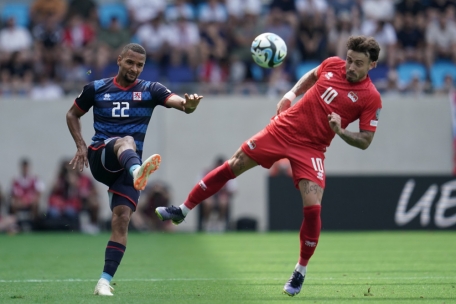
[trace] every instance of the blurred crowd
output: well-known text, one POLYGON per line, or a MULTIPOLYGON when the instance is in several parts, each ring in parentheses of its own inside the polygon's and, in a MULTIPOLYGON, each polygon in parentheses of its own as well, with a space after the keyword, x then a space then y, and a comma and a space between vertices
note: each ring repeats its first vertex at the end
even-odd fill
MULTIPOLYGON (((11 179, 11 184, 0 187, 0 233, 16 234, 20 232, 41 231, 63 231, 80 232, 90 234, 96 234, 103 230, 107 230, 110 226, 109 219, 103 218, 101 209, 108 206, 108 202, 101 199, 95 181, 87 174, 73 169, 69 163, 70 159, 63 159, 59 164, 54 178, 50 185, 46 185, 38 174, 34 173, 29 159, 23 157, 18 166, 18 173, 11 179)), ((166 222, 159 221, 154 212, 156 207, 169 206, 171 201, 171 193, 170 188, 165 182, 158 180, 152 180, 141 194, 140 203, 132 219, 130 230, 137 231, 171 231, 172 227, 166 222)))
POLYGON ((147 62, 142 78, 160 81, 176 91, 183 91, 190 87, 203 93, 236 93, 247 94, 266 93, 271 96, 277 96, 288 90, 294 81, 301 76, 303 69, 319 62, 329 56, 345 57, 345 43, 348 36, 360 34, 375 36, 382 49, 378 67, 372 77, 381 91, 403 93, 446 92, 453 87, 455 70, 447 68, 456 62, 456 0, 153 0, 30 0, 24 2, 27 6, 27 16, 6 13, 6 6, 17 4, 7 0, 3 7, 0 35, 0 96, 28 96, 33 99, 50 99, 78 93, 83 85, 93 79, 114 76, 117 70, 116 59, 122 46, 130 42, 138 42, 147 49, 147 62), (289 50, 285 64, 272 70, 262 69, 253 63, 250 53, 250 45, 254 38, 262 32, 274 32, 285 40, 289 50), (448 66, 440 80, 433 80, 433 65, 442 62, 448 66))

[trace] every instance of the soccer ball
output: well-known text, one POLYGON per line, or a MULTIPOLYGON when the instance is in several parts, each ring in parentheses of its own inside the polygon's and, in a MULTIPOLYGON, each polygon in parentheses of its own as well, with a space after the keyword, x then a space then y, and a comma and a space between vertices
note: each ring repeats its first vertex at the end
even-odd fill
POLYGON ((287 54, 287 48, 286 44, 282 38, 277 35, 273 33, 263 33, 256 37, 253 41, 251 47, 251 53, 254 60, 258 65, 264 68, 273 68, 278 66, 282 64, 287 54))

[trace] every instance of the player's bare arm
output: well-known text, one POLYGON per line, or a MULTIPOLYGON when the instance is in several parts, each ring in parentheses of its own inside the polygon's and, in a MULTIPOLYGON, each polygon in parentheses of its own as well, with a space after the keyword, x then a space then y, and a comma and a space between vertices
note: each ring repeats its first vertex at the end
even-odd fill
POLYGON ((303 75, 289 92, 285 94, 279 102, 277 106, 277 115, 284 111, 290 108, 292 102, 295 97, 303 94, 313 86, 317 80, 317 72, 319 67, 317 67, 303 75))
POLYGON ((189 114, 195 111, 200 101, 203 97, 204 96, 200 96, 197 94, 189 94, 185 93, 184 98, 181 97, 177 95, 172 95, 166 102, 166 106, 168 106, 182 111, 188 114, 189 114))
POLYGON ((83 139, 81 129, 80 117, 86 113, 73 104, 69 111, 67 112, 66 117, 68 127, 71 134, 75 142, 77 149, 77 151, 74 157, 70 162, 70 164, 73 164, 73 169, 77 169, 82 172, 84 167, 88 167, 87 148, 85 141, 83 139))
POLYGON ((328 115, 328 119, 331 129, 343 139, 348 144, 363 150, 367 149, 372 141, 375 133, 370 131, 362 130, 359 132, 351 132, 345 129, 341 128, 341 118, 337 113, 332 113, 328 115))

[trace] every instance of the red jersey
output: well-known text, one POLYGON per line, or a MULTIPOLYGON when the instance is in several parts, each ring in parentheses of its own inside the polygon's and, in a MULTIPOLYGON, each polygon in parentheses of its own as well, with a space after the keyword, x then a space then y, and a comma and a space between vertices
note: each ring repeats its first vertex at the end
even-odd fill
POLYGON ((322 62, 317 71, 317 81, 304 95, 297 103, 285 111, 274 117, 266 128, 270 133, 283 139, 290 143, 308 146, 315 149, 325 151, 336 134, 330 127, 327 116, 333 112, 341 116, 341 127, 345 129, 350 123, 359 119, 359 130, 376 131, 379 116, 382 105, 380 95, 368 76, 360 82, 352 83, 346 80, 345 61, 337 57, 331 57, 322 62))

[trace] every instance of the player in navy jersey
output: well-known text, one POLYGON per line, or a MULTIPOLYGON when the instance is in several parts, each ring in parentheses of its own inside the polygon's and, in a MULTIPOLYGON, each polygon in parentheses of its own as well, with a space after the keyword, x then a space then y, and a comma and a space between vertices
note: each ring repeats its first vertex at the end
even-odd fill
POLYGON ((104 269, 94 291, 95 295, 113 296, 110 283, 120 263, 126 248, 128 227, 132 213, 136 210, 140 192, 144 189, 147 183, 148 176, 158 169, 161 161, 160 155, 154 154, 142 162, 143 143, 148 125, 155 107, 160 106, 177 109, 188 114, 194 112, 202 97, 197 94, 185 94, 183 98, 174 94, 161 83, 138 79, 144 67, 146 56, 145 50, 141 45, 132 43, 125 46, 117 60, 119 68, 118 73, 115 77, 97 80, 86 85, 71 107, 66 115, 67 123, 71 134, 76 144, 77 151, 70 163, 74 169, 82 170, 90 165, 90 169, 95 179, 109 187, 108 191, 110 207, 112 211, 111 236, 106 248, 104 269), (91 143, 88 148, 81 134, 80 117, 89 111, 93 106, 93 112, 95 133, 91 143))
POLYGON ((347 47, 347 56, 345 61, 337 57, 327 58, 316 68, 303 75, 290 92, 286 93, 277 106, 277 114, 265 128, 245 142, 241 146, 227 162, 211 171, 191 190, 186 201, 178 207, 173 206, 156 208, 156 214, 162 220, 169 220, 178 225, 194 207, 218 191, 230 180, 235 178, 244 172, 258 165, 269 168, 278 160, 286 158, 290 161, 294 184, 301 194, 303 205, 303 220, 300 230, 300 252, 297 264, 290 278, 283 288, 283 293, 293 296, 301 291, 307 269, 307 265, 317 246, 321 228, 320 212, 325 182, 324 153, 336 134, 350 145, 364 150, 371 144, 377 127, 378 118, 382 105, 380 95, 368 76, 368 71, 376 67, 380 48, 377 42, 372 37, 357 36, 348 38, 347 47), (345 128, 351 123, 359 119, 359 132, 350 132, 345 128), (292 101, 300 94, 305 95, 291 107, 292 101))

